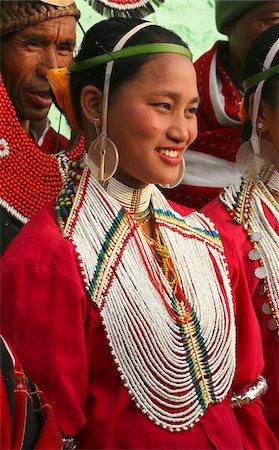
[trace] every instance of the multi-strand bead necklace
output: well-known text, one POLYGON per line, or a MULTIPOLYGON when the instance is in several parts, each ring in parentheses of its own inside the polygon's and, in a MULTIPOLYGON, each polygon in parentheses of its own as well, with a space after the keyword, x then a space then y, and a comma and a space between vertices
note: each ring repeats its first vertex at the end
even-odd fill
POLYGON ((57 208, 64 222, 64 236, 71 241, 76 251, 85 287, 91 300, 98 308, 111 352, 124 385, 132 399, 145 415, 158 426, 174 431, 181 431, 193 426, 205 412, 209 404, 222 401, 230 388, 235 368, 234 348, 235 344, 234 314, 229 274, 222 243, 210 220, 196 213, 184 219, 173 211, 163 196, 155 186, 148 186, 141 193, 112 179, 103 187, 96 181, 87 168, 75 167, 71 168, 77 175, 69 175, 75 186, 65 193, 63 209, 57 208), (161 239, 154 239, 161 252, 155 254, 127 206, 135 204, 134 197, 141 199, 137 203, 141 208, 133 208, 133 214, 142 215, 152 205, 154 220, 161 239), (165 260, 169 259, 179 283, 174 283, 168 267, 164 268, 165 260), (119 198, 125 203, 125 207, 120 203, 119 198))
POLYGON ((237 180, 220 195, 220 199, 226 206, 229 213, 236 222, 242 225, 252 246, 248 254, 248 258, 253 261, 258 261, 259 265, 255 269, 254 274, 258 281, 256 294, 261 297, 266 294, 268 301, 262 305, 263 313, 269 315, 268 328, 275 331, 279 334, 279 240, 278 234, 273 228, 269 222, 264 212, 263 205, 267 207, 279 224, 279 206, 272 194, 278 195, 279 189, 279 172, 262 161, 260 171, 260 175, 258 181, 248 177, 237 180))

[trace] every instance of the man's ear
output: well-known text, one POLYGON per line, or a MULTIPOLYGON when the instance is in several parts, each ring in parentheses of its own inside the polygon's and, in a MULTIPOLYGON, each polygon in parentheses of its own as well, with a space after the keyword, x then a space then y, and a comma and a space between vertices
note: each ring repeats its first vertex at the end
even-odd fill
POLYGON ((83 88, 81 93, 80 98, 81 113, 85 120, 93 124, 94 117, 100 117, 102 110, 102 94, 99 89, 92 85, 88 85, 83 88))

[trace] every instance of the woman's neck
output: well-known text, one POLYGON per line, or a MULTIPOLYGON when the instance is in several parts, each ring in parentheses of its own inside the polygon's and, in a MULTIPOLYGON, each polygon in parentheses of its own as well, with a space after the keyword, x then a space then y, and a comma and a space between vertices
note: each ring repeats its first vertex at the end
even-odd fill
POLYGON ((260 159, 258 165, 258 172, 261 180, 266 186, 276 201, 278 204, 279 202, 279 173, 278 169, 276 169, 274 165, 262 159, 260 159))
POLYGON ((114 198, 134 216, 140 215, 148 209, 150 205, 153 188, 154 184, 149 184, 145 187, 141 189, 136 189, 128 186, 122 183, 114 178, 112 178, 103 184, 103 185, 108 194, 114 198))

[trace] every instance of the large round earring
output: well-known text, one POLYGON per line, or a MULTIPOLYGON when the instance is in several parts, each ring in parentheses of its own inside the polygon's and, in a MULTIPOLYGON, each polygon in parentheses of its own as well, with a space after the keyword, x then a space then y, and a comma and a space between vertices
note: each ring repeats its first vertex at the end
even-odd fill
POLYGON ((97 137, 91 144, 88 151, 88 166, 91 172, 95 178, 99 181, 107 181, 113 176, 117 169, 119 161, 119 155, 118 150, 115 144, 108 137, 100 136, 97 124, 99 117, 94 118, 94 123, 96 130, 97 137))
POLYGON ((179 185, 182 181, 184 177, 186 168, 186 165, 184 157, 183 156, 180 162, 179 169, 177 177, 174 181, 173 183, 169 183, 164 185, 160 184, 159 185, 160 187, 170 189, 174 188, 179 185))

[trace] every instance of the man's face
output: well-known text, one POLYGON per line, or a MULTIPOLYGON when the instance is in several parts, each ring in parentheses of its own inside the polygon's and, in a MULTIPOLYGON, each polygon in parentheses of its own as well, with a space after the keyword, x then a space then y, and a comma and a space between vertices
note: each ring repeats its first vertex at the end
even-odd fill
POLYGON ((33 26, 27 27, 17 32, 11 33, 3 38, 1 44, 1 69, 4 83, 10 98, 13 104, 20 122, 27 120, 43 120, 47 115, 52 102, 49 93, 49 87, 46 75, 49 69, 67 66, 71 62, 76 40, 76 19, 72 16, 54 18, 33 26))
POLYGON ((271 26, 279 23, 279 1, 264 1, 249 11, 229 26, 224 31, 229 35, 229 41, 231 56, 233 58, 242 66, 244 64, 245 58, 249 49, 256 37, 271 26))

